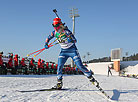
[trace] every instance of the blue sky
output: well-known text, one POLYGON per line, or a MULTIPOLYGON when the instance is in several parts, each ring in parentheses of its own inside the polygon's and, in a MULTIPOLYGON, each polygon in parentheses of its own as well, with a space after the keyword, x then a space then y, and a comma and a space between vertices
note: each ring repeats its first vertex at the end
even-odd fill
MULTIPOLYGON (((56 17, 52 10, 56 8, 60 17, 61 17, 62 21, 66 23, 70 30, 72 30, 72 20, 69 16, 69 10, 74 7, 74 8, 78 8, 78 12, 80 15, 80 17, 76 18, 76 32, 75 36, 78 41, 76 45, 82 58, 87 52, 91 53, 90 59, 98 58, 101 57, 110 56, 111 49, 118 48, 123 48, 123 55, 125 55, 125 52, 129 52, 129 55, 133 54, 138 52, 138 45, 137 47, 138 41, 138 1, 136 0, 0 0, 0 51, 4 51, 4 56, 9 52, 13 52, 14 54, 18 54, 22 57, 26 57, 26 55, 32 52, 40 49, 44 47, 45 39, 53 30, 52 24, 52 20, 56 17)), ((50 48, 51 49, 46 50, 39 55, 35 59, 41 58, 47 61, 57 61, 58 56, 60 51, 60 46, 58 45, 50 48)))

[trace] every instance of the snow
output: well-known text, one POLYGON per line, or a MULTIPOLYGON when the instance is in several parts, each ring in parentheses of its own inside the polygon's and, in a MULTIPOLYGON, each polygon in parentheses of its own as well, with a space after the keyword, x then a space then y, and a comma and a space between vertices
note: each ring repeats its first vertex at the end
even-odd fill
POLYGON ((121 67, 125 72, 125 74, 133 74, 138 75, 138 61, 122 61, 121 63, 120 61, 121 67))
MULTIPOLYGON (((93 85, 91 84, 87 78, 83 75, 64 75, 63 80, 63 88, 69 90, 53 91, 44 91, 28 92, 22 93, 18 91, 23 91, 50 88, 56 84, 57 80, 56 75, 0 75, 0 102, 108 102, 107 98, 105 98, 101 92, 93 85)), ((105 92, 110 96, 113 101, 120 102, 137 102, 138 98, 138 83, 137 79, 118 76, 118 72, 113 71, 112 69, 113 76, 111 76, 107 77, 107 68, 109 64, 113 64, 113 62, 105 62, 101 63, 93 63, 88 65, 88 69, 89 69, 93 70, 95 74, 94 76, 98 81, 105 92)), ((138 74, 138 64, 136 63, 124 62, 128 63, 126 67, 127 72, 125 73, 138 74)))
POLYGON ((137 64, 133 66, 127 66, 129 67, 125 68, 125 72, 126 70, 125 74, 133 74, 138 75, 138 64, 137 64))
MULTIPOLYGON (((69 88, 69 90, 55 91, 49 91, 33 92, 29 92, 23 93, 16 91, 19 90, 34 90, 39 89, 50 88, 54 85, 56 84, 56 76, 54 75, 1 75, 0 78, 0 102, 108 102, 108 100, 102 96, 101 92, 93 85, 92 85, 86 77, 82 75, 65 75, 63 81, 64 85, 63 88, 69 88)), ((100 82, 100 85, 105 91, 112 99, 112 100, 120 102, 137 102, 138 98, 138 83, 137 79, 128 78, 116 76, 112 76, 108 77, 105 75, 94 75, 96 79, 100 82)))

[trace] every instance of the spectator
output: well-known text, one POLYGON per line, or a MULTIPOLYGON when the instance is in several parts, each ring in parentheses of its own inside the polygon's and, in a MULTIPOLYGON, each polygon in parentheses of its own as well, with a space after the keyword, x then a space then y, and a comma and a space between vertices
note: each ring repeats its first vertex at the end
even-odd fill
POLYGON ((113 66, 109 65, 108 66, 108 78, 109 76, 109 72, 112 76, 111 67, 113 66))
POLYGON ((40 71, 42 67, 41 59, 39 59, 38 62, 37 66, 38 72, 39 76, 40 75, 40 71))
POLYGON ((3 64, 3 59, 2 58, 3 52, 0 52, 0 65, 2 68, 3 64))
POLYGON ((14 70, 14 74, 16 74, 18 67, 18 55, 16 54, 14 58, 14 68, 15 66, 14 70))
POLYGON ((33 70, 35 66, 34 61, 34 59, 32 58, 29 64, 30 69, 33 70))
POLYGON ((3 64, 3 59, 2 58, 3 52, 0 52, 0 74, 7 74, 6 66, 5 68, 3 64))
POLYGON ((47 73, 45 71, 44 65, 45 61, 43 59, 41 62, 41 66, 42 74, 43 74, 47 73))
POLYGON ((25 61, 25 60, 26 59, 22 58, 21 63, 20 62, 21 66, 21 67, 24 71, 24 74, 28 74, 27 64, 26 66, 25 61))
POLYGON ((11 70, 11 74, 16 74, 14 73, 13 62, 13 54, 10 54, 9 56, 9 60, 7 64, 7 69, 10 69, 11 70))

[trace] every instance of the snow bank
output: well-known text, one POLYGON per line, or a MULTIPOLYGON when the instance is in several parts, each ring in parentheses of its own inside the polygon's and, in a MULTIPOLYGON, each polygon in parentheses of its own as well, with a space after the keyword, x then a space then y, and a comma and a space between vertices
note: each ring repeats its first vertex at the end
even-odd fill
POLYGON ((138 75, 138 64, 134 66, 129 66, 126 68, 125 69, 126 73, 125 71, 125 74, 134 74, 138 75))
POLYGON ((126 70, 125 74, 138 74, 138 61, 122 61, 121 63, 120 61, 121 66, 121 70, 122 68, 125 72, 126 70))

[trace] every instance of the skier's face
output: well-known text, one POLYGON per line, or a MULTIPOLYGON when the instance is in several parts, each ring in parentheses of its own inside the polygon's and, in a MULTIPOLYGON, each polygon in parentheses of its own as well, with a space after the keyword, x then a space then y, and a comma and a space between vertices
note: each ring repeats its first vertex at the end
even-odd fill
POLYGON ((61 26, 57 27, 55 27, 53 28, 57 31, 59 31, 60 27, 61 26))
POLYGON ((53 25, 54 29, 57 31, 59 31, 60 27, 60 24, 55 24, 57 25, 53 25))

